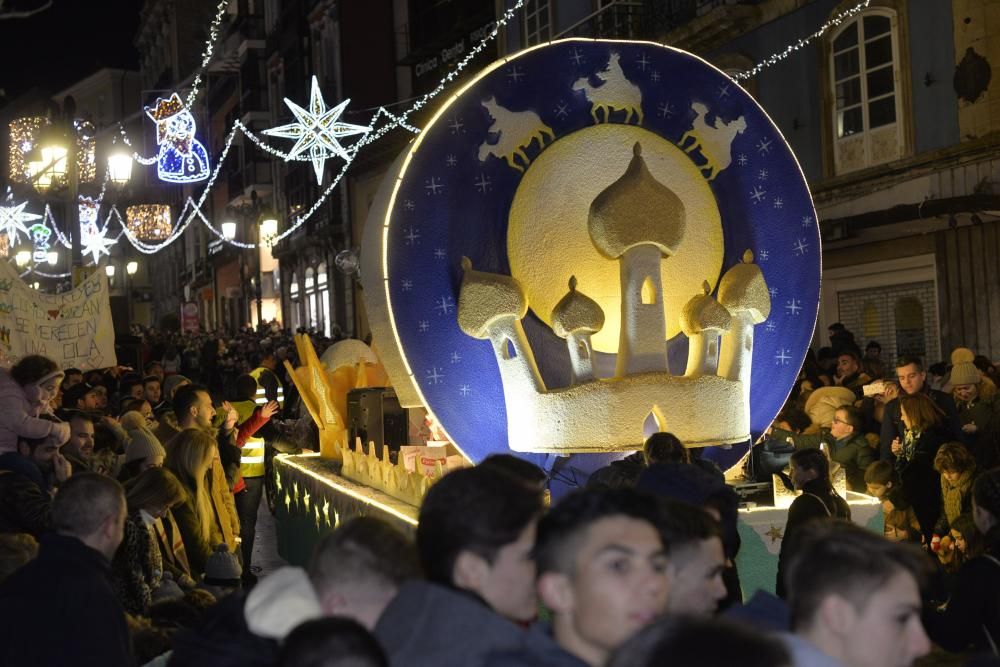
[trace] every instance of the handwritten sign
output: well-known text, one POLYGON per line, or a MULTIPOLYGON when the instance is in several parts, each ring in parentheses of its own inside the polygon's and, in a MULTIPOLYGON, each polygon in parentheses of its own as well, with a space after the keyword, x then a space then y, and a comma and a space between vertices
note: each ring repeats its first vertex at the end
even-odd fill
POLYGON ((0 357, 6 366, 27 355, 40 354, 55 360, 62 368, 76 367, 85 370, 117 365, 107 279, 104 274, 96 271, 73 290, 59 294, 48 294, 33 289, 23 282, 12 265, 7 262, 0 262, 0 357))

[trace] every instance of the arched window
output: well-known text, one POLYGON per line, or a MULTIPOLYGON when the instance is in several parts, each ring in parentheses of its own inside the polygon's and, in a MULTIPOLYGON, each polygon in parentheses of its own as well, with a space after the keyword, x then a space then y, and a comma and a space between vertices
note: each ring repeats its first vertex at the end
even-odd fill
POLYGON ((917 355, 922 357, 926 357, 926 343, 924 315, 924 307, 918 298, 913 296, 905 296, 897 299, 894 309, 895 323, 896 347, 898 355, 909 354, 917 355))
POLYGON ((877 304, 872 301, 866 301, 863 306, 862 315, 862 335, 865 340, 869 340, 878 338, 882 336, 881 323, 881 318, 877 304))
POLYGON ((641 303, 644 305, 654 305, 659 302, 656 288, 651 277, 647 276, 644 281, 641 288, 641 303))
POLYGON ((899 58, 899 42, 896 11, 879 8, 867 12, 844 25, 830 36, 829 84, 831 89, 835 173, 840 174, 891 161, 903 156, 903 132, 899 58))

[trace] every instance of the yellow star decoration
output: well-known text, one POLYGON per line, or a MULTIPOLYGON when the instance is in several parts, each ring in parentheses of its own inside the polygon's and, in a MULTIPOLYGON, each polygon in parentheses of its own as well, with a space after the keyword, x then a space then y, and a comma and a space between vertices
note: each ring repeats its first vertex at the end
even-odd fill
POLYGON ((766 536, 771 538, 772 545, 775 542, 783 539, 783 534, 782 530, 779 526, 771 525, 769 530, 765 534, 766 536))
POLYGON ((309 106, 309 109, 304 109, 287 98, 283 100, 295 117, 296 122, 262 131, 266 135, 297 140, 288 155, 288 159, 294 159, 307 152, 312 162, 318 184, 322 182, 322 176, 326 159, 337 156, 350 163, 352 157, 339 141, 342 137, 359 134, 366 134, 371 131, 371 127, 338 122, 340 117, 349 103, 349 99, 345 100, 331 109, 327 109, 320 90, 317 77, 313 75, 309 106))
POLYGON ((330 505, 329 500, 324 500, 324 502, 322 510, 322 514, 328 526, 331 524, 330 517, 330 505))
POLYGON ((277 471, 275 471, 275 477, 276 489, 279 491, 283 490, 282 489, 282 483, 280 473, 279 475, 277 471))
POLYGON ((302 499, 302 503, 304 508, 307 513, 310 511, 311 495, 306 491, 302 499))
POLYGON ((286 510, 290 513, 292 499, 290 494, 286 489, 285 496, 285 500, 286 510))

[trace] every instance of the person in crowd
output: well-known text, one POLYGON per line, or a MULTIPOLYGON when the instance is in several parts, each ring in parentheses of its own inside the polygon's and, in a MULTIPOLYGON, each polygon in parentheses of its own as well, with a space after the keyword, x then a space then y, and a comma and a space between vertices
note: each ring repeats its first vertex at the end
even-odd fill
POLYGON ((934 538, 949 534, 951 523, 961 515, 971 513, 973 484, 979 472, 975 459, 965 446, 957 442, 943 443, 938 450, 933 463, 934 469, 940 476, 940 485, 942 501, 942 510, 939 518, 934 527, 934 538))
POLYGON ((880 379, 884 377, 885 373, 885 365, 881 358, 882 350, 880 343, 874 340, 870 340, 866 346, 864 356, 862 360, 862 370, 870 377, 874 379, 880 379))
POLYGON ((970 559, 960 569, 955 580, 950 598, 944 608, 926 610, 923 621, 932 640, 949 651, 964 651, 969 649, 996 654, 1000 641, 1000 467, 982 473, 973 486, 973 519, 976 527, 983 536, 985 549, 982 555, 970 559))
POLYGON ((143 380, 143 398, 150 404, 155 415, 168 411, 172 409, 172 405, 162 398, 162 391, 161 378, 154 375, 147 375, 143 380))
POLYGON ((875 460, 875 453, 868 443, 863 432, 863 417, 857 408, 846 405, 836 410, 829 430, 824 430, 816 434, 798 434, 779 428, 772 429, 770 437, 781 440, 791 439, 796 448, 826 448, 832 460, 844 468, 849 489, 862 494, 866 489, 864 479, 865 470, 875 460))
POLYGON ((155 376, 162 382, 165 377, 165 372, 161 362, 154 360, 145 365, 146 376, 155 376))
POLYGON ((106 417, 94 422, 94 448, 89 467, 91 471, 117 478, 121 463, 120 458, 124 451, 127 434, 117 422, 109 423, 106 417))
POLYGON ((900 413, 904 427, 900 437, 896 438, 891 445, 892 459, 900 480, 903 493, 912 503, 925 540, 929 543, 941 511, 940 476, 934 471, 933 463, 939 447, 948 439, 949 433, 944 423, 945 415, 933 400, 923 392, 899 396, 900 413))
POLYGON ((39 418, 42 413, 48 413, 50 401, 55 397, 64 374, 54 361, 44 356, 30 355, 23 358, 7 371, 0 369, 0 405, 4 406, 0 413, 0 454, 17 451, 19 438, 40 439, 53 434, 60 445, 69 438, 70 428, 68 424, 39 418))
MULTIPOLYGON (((62 395, 62 400, 61 409, 66 416, 74 411, 88 411, 92 412, 97 410, 98 403, 97 392, 96 388, 84 382, 81 382, 64 391, 62 395)), ((68 419, 64 415, 63 419, 68 419)))
POLYGON ((166 456, 166 452, 162 445, 153 433, 146 428, 138 427, 127 430, 129 440, 125 452, 122 465, 118 477, 119 481, 124 483, 136 477, 148 469, 162 466, 166 456))
POLYGON ((820 387, 833 385, 833 378, 821 368, 818 362, 816 352, 810 348, 807 352, 797 380, 789 397, 789 401, 801 406, 811 393, 820 387))
POLYGON ((74 368, 65 369, 63 378, 60 386, 63 393, 74 386, 84 382, 84 377, 83 372, 79 369, 74 367, 74 368))
POLYGON ((177 389, 183 386, 191 384, 191 380, 182 375, 174 374, 176 375, 169 375, 163 380, 161 396, 162 400, 167 404, 172 405, 174 395, 177 389))
POLYGON ((502 454, 492 454, 478 464, 479 466, 494 467, 517 478, 523 483, 544 494, 546 508, 550 503, 550 499, 548 487, 549 477, 541 468, 526 460, 513 455, 500 453, 502 454))
POLYGON ((289 634, 281 648, 277 663, 277 667, 388 667, 389 663, 382 648, 367 629, 352 619, 327 617, 306 622, 298 626, 289 634))
POLYGON ((122 540, 127 506, 122 488, 117 481, 95 473, 83 473, 66 482, 55 496, 52 509, 52 533, 42 539, 38 557, 23 567, 0 586, 0 663, 6 667, 38 667, 42 665, 73 665, 82 663, 111 666, 130 666, 134 662, 124 611, 113 589, 110 562, 122 540))
POLYGON ((206 561, 203 577, 199 586, 210 593, 218 600, 237 592, 241 589, 243 569, 236 554, 231 551, 225 543, 219 543, 214 549, 206 561))
POLYGON ((145 615, 153 599, 153 593, 161 584, 163 572, 163 562, 157 541, 155 524, 161 521, 172 508, 185 500, 185 490, 171 472, 162 468, 151 468, 140 475, 131 482, 126 491, 127 512, 122 543, 115 555, 112 564, 116 592, 126 612, 136 615, 145 615))
POLYGON ((914 545, 891 542, 865 529, 845 521, 812 522, 801 530, 785 572, 793 634, 783 636, 795 667, 908 667, 930 650, 930 643, 922 625, 920 587, 925 577, 927 562, 922 552, 914 545))
POLYGON ((122 395, 123 403, 126 398, 131 399, 144 399, 145 395, 143 382, 141 377, 137 375, 127 375, 122 381, 120 386, 122 395))
POLYGON ((959 357, 959 361, 953 365, 950 378, 953 397, 957 407, 962 433, 962 441, 974 455, 981 469, 988 469, 1000 463, 1000 450, 997 445, 1000 434, 1000 400, 998 400, 996 385, 989 381, 984 381, 983 376, 970 358, 972 351, 960 350, 969 353, 959 357))
POLYGON ((833 486, 830 475, 829 460, 824 451, 817 449, 801 449, 793 453, 790 461, 791 477, 794 488, 802 493, 792 503, 789 508, 779 554, 776 587, 776 595, 786 599, 785 574, 791 554, 790 545, 794 543, 796 532, 800 530, 809 522, 816 519, 850 519, 850 509, 846 501, 838 495, 833 486))
POLYGON ((234 532, 224 500, 220 496, 228 495, 228 488, 219 489, 212 483, 214 476, 210 475, 216 448, 215 439, 203 430, 192 428, 183 431, 168 443, 164 466, 173 473, 183 486, 186 493, 184 501, 175 507, 173 512, 183 540, 186 554, 192 570, 198 577, 202 574, 207 560, 217 544, 224 543, 232 550, 236 545, 235 537, 238 533, 238 524, 234 532))
MULTIPOLYGON (((281 642, 300 624, 324 617, 339 617, 352 620, 370 631, 404 582, 420 576, 420 567, 413 543, 395 528, 372 517, 356 517, 345 522, 318 542, 306 568, 283 567, 264 579, 248 593, 241 593, 224 598, 198 627, 177 637, 171 663, 173 667, 198 666, 209 664, 274 665, 281 642)), ((405 625, 398 629, 405 632, 405 625)))
POLYGON ((664 548, 665 553, 674 571, 673 579, 668 600, 667 612, 672 614, 709 617, 715 613, 720 603, 727 595, 724 573, 731 563, 724 551, 721 527, 717 518, 703 507, 668 500, 661 503, 657 526, 664 548))
POLYGON ((781 642, 773 638, 761 635, 742 625, 730 621, 680 616, 666 616, 643 629, 619 648, 610 659, 607 667, 660 667, 664 665, 697 665, 701 667, 792 667, 791 659, 781 642))
POLYGON ((6 533, 0 532, 0 584, 7 580, 11 575, 36 557, 38 553, 39 545, 35 537, 27 533, 6 533))
POLYGON ((921 539, 920 525, 911 504, 903 492, 898 475, 890 462, 879 460, 869 465, 865 472, 866 493, 880 500, 882 504, 884 524, 884 536, 891 541, 911 541, 919 543, 921 539))
POLYGON ((537 545, 535 549, 538 595, 552 614, 551 625, 539 623, 531 627, 522 647, 497 651, 486 658, 487 667, 528 666, 604 667, 614 651, 633 635, 666 611, 674 571, 657 528, 660 520, 658 504, 649 496, 631 489, 583 489, 566 496, 539 522, 537 545))
POLYGON ((837 358, 836 373, 834 377, 834 385, 850 389, 855 395, 857 399, 861 399, 863 395, 863 386, 871 382, 872 378, 863 371, 862 366, 861 354, 857 348, 849 347, 840 350, 837 358))
POLYGON ((404 584, 380 617, 374 631, 394 666, 423 667, 443 667, 476 664, 492 651, 519 647, 525 632, 516 623, 529 623, 537 614, 534 558, 536 526, 544 507, 543 494, 501 470, 487 467, 462 469, 450 472, 432 486, 421 505, 416 536, 417 547, 427 581, 404 584))
POLYGON ((61 445, 55 435, 37 439, 21 438, 18 443, 18 451, 0 455, 0 532, 10 533, 23 532, 39 538, 51 529, 51 501, 54 487, 65 482, 72 476, 72 466, 59 452, 61 445))
POLYGON ((898 396, 891 396, 898 391, 893 387, 887 395, 881 422, 880 443, 880 459, 895 462, 896 456, 893 444, 898 439, 901 443, 907 428, 902 420, 901 399, 903 395, 922 395, 931 399, 943 415, 939 422, 939 427, 945 431, 947 439, 961 439, 962 432, 954 400, 945 393, 931 389, 926 381, 927 376, 920 358, 912 355, 902 355, 897 363, 896 370, 899 385, 898 396))
POLYGON ((828 334, 832 351, 837 355, 845 349, 857 349, 857 344, 853 333, 847 329, 845 325, 840 322, 836 322, 828 327, 828 334))
MULTIPOLYGON (((90 471, 95 447, 94 436, 95 432, 94 419, 92 413, 77 410, 66 413, 66 417, 70 427, 70 437, 59 452, 70 462, 74 473, 90 471)), ((78 384, 74 389, 85 385, 78 384)))

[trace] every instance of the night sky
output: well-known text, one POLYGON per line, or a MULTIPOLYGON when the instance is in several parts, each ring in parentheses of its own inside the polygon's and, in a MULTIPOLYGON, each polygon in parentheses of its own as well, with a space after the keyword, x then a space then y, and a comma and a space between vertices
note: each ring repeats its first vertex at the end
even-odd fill
MULTIPOLYGON (((5 91, 7 100, 11 100, 35 86, 54 93, 104 67, 138 69, 138 56, 133 43, 143 0, 54 0, 51 8, 25 19, 0 19, 0 88, 5 91)), ((4 3, 2 13, 27 10, 42 6, 45 0, 8 0, 4 3)))

